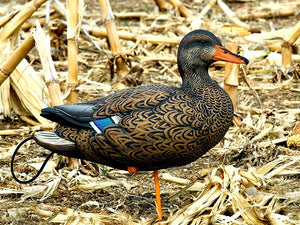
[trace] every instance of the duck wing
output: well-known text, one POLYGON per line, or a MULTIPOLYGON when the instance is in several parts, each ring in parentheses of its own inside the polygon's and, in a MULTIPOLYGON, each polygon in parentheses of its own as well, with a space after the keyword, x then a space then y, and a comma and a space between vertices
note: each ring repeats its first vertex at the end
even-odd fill
MULTIPOLYGON (((120 119, 119 124, 124 126, 126 116, 130 115, 135 112, 142 112, 146 109, 160 104, 168 98, 177 88, 160 85, 152 85, 150 86, 144 86, 122 90, 100 99, 87 102, 68 105, 61 105, 42 109, 41 115, 46 118, 59 124, 58 128, 55 132, 43 131, 35 133, 34 137, 38 144, 50 150, 63 155, 76 158, 83 158, 88 160, 95 161, 105 164, 110 165, 113 160, 121 154, 122 150, 118 153, 109 156, 108 150, 114 152, 121 146, 114 146, 110 141, 109 133, 98 133, 91 124, 97 120, 106 119, 117 115, 120 119), (94 143, 95 139, 98 139, 99 143, 94 143), (105 160, 105 156, 112 159, 105 160), (86 146, 82 143, 88 143, 86 146)), ((122 132, 122 136, 132 140, 133 143, 137 141, 130 137, 130 131, 122 132)), ((115 128, 120 129, 118 124, 115 124, 115 128)), ((135 126, 130 128, 135 128, 135 126)))
POLYGON ((153 85, 149 86, 145 86, 128 89, 125 89, 102 99, 96 104, 94 105, 93 109, 96 110, 94 115, 94 119, 104 118, 108 116, 112 116, 118 114, 127 113, 133 111, 141 110, 147 108, 152 107, 159 104, 164 101, 169 97, 171 93, 178 89, 178 88, 168 86, 160 85, 153 85))
POLYGON ((122 90, 103 98, 87 102, 68 105, 61 105, 42 109, 41 116, 42 116, 50 120, 66 126, 78 128, 92 128, 90 122, 96 119, 101 119, 116 115, 123 115, 132 111, 140 110, 154 106, 165 100, 169 97, 170 93, 175 88, 161 85, 153 85, 151 86, 145 86, 127 89, 122 90))

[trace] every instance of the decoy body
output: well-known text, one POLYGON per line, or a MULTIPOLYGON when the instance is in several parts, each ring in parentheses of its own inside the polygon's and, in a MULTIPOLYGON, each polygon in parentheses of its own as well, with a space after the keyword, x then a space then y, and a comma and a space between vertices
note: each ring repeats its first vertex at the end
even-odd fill
POLYGON ((194 161, 220 142, 231 125, 233 117, 233 106, 230 98, 224 90, 209 76, 208 71, 210 64, 219 60, 237 63, 248 64, 248 59, 232 53, 223 47, 215 35, 208 31, 202 30, 195 30, 186 35, 182 40, 179 46, 177 58, 179 71, 182 78, 182 87, 175 87, 160 85, 142 86, 119 91, 106 97, 89 102, 51 107, 43 109, 41 115, 59 124, 58 128, 52 132, 43 131, 35 133, 34 138, 38 144, 56 153, 70 157, 84 159, 124 170, 134 168, 145 171, 185 165, 194 161))

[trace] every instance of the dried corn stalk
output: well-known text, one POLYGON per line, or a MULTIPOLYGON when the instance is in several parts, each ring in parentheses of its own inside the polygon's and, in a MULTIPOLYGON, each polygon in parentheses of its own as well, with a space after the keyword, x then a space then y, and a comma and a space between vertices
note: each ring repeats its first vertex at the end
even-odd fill
MULTIPOLYGON (((178 45, 181 39, 182 38, 176 37, 168 37, 149 35, 139 35, 123 31, 121 32, 117 32, 116 35, 121 39, 135 41, 141 41, 148 42, 154 44, 158 44, 167 43, 172 46, 174 45, 178 45)), ((107 37, 108 35, 107 31, 104 29, 99 28, 95 28, 89 27, 89 33, 97 37, 107 37)))
POLYGON ((51 103, 52 106, 58 105, 62 105, 63 103, 58 79, 54 65, 51 57, 50 48, 50 37, 43 32, 38 21, 36 21, 36 30, 33 34, 40 57, 40 58, 42 65, 46 83, 47 86, 49 91, 51 103))
POLYGON ((48 0, 35 0, 27 3, 10 21, 6 23, 6 24, 1 31, 0 36, 0 42, 10 37, 20 26, 22 24, 44 3, 48 0))
POLYGON ((19 11, 19 10, 12 12, 7 15, 0 18, 0 28, 3 26, 13 18, 19 11))
POLYGON ((22 43, 14 52, 2 65, 0 69, 0 85, 4 82, 16 67, 20 62, 23 58, 25 58, 29 51, 33 48, 34 44, 34 41, 32 36, 29 36, 26 40, 22 42, 22 43))
POLYGON ((283 41, 281 45, 282 61, 282 69, 285 71, 292 66, 292 46, 298 38, 300 35, 300 22, 298 22, 291 32, 288 39, 283 41))
POLYGON ((167 4, 166 0, 154 0, 157 6, 159 7, 160 11, 166 11, 168 7, 168 2, 167 4))
POLYGON ((292 45, 288 42, 284 40, 281 45, 282 62, 281 65, 282 69, 285 71, 289 68, 291 67, 292 63, 292 45))
POLYGON ((248 224, 259 225, 270 224, 274 225, 285 224, 293 224, 286 221, 287 217, 277 213, 280 209, 280 205, 278 199, 271 194, 265 194, 261 193, 256 190, 266 185, 264 180, 282 172, 282 170, 295 164, 300 158, 298 158, 276 169, 274 169, 278 164, 286 161, 287 159, 282 158, 269 163, 257 170, 253 168, 249 168, 247 172, 231 166, 221 166, 213 170, 210 176, 205 178, 206 187, 192 203, 177 211, 174 215, 170 216, 167 222, 169 224, 212 224, 216 223, 225 224, 232 222, 229 224, 248 224))
MULTIPOLYGON (((233 104, 234 110, 235 112, 237 105, 237 99, 238 87, 239 83, 238 80, 239 70, 239 66, 240 65, 227 62, 225 64, 225 71, 224 86, 224 90, 227 92, 231 99, 233 104)), ((227 42, 227 48, 232 52, 237 54, 238 52, 239 43, 237 42, 227 42)), ((238 126, 242 123, 241 122, 238 117, 234 116, 233 123, 234 121, 234 125, 238 126)))
POLYGON ((178 10, 182 16, 188 18, 188 17, 192 17, 193 15, 190 10, 186 8, 186 7, 181 1, 177 0, 168 0, 168 2, 172 4, 177 10, 178 8, 178 10))
MULTIPOLYGON (((269 40, 277 38, 281 38, 287 41, 289 44, 294 45, 299 36, 300 28, 300 22, 298 22, 293 28, 287 29, 281 29, 276 31, 270 32, 266 32, 257 37, 256 37, 254 41, 259 42, 260 42, 263 40, 269 40)), ((276 51, 281 52, 281 49, 282 41, 281 41, 270 44, 268 44, 267 47, 272 51, 276 51)), ((293 48, 294 52, 295 54, 295 50, 293 48)))
POLYGON ((80 31, 80 27, 82 18, 83 4, 84 4, 82 0, 75 1, 73 0, 67 0, 67 14, 68 28, 67 32, 68 46, 68 86, 70 93, 68 97, 68 104, 72 104, 78 102, 78 93, 76 89, 78 85, 78 65, 77 61, 78 47, 78 38, 80 31))
MULTIPOLYGON (((67 100, 69 104, 73 104, 78 102, 79 97, 78 92, 76 89, 78 86, 78 65, 77 61, 78 49, 78 38, 80 31, 81 22, 83 15, 83 7, 84 3, 83 0, 67 0, 67 17, 68 27, 67 31, 68 47, 68 88, 70 92, 67 100)), ((76 168, 80 164, 78 159, 70 158, 64 158, 65 161, 67 159, 69 168, 76 168)))
POLYGON ((290 16, 294 14, 294 9, 288 8, 282 8, 278 9, 272 8, 266 8, 268 9, 263 9, 259 11, 257 10, 255 10, 239 15, 239 19, 244 20, 256 20, 260 18, 268 18, 281 17, 285 17, 290 16))
MULTIPOLYGON (((113 13, 108 0, 99 0, 100 6, 105 16, 105 25, 108 39, 113 56, 113 62, 110 68, 114 68, 114 63, 116 66, 116 70, 118 77, 118 78, 117 82, 121 82, 129 72, 129 69, 127 65, 128 62, 126 54, 124 54, 121 45, 117 31, 116 25, 114 21, 114 18, 113 13)), ((114 69, 111 69, 113 76, 114 69)))
MULTIPOLYGON (((12 107, 10 97, 11 97, 10 90, 11 92, 10 79, 6 79, 9 75, 6 71, 2 71, 1 80, 1 87, 0 85, 1 93, 1 109, 0 111, 2 111, 4 115, 4 117, 7 117, 11 115, 12 107)), ((0 41, 0 53, 1 51, 0 58, 0 62, 1 66, 4 62, 6 62, 10 55, 13 48, 16 44, 18 39, 19 29, 18 29, 12 34, 11 34, 10 38, 0 41)), ((6 67, 7 68, 9 66, 5 66, 10 64, 10 62, 4 64, 4 68, 6 67)))

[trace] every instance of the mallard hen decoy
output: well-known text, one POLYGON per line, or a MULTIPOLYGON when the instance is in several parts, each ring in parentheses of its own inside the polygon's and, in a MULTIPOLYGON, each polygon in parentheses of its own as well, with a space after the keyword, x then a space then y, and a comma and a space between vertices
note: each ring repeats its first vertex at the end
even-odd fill
MULTIPOLYGON (((221 45, 221 43, 213 33, 205 30, 195 30, 186 35, 180 43, 177 58, 179 71, 182 78, 182 87, 174 87, 162 85, 141 86, 122 90, 103 98, 88 102, 51 107, 43 109, 41 115, 60 124, 54 132, 45 131, 35 132, 34 137, 38 144, 54 152, 66 156, 88 160, 131 172, 155 170, 185 165, 196 160, 214 146, 222 139, 232 123, 233 115, 233 106, 230 98, 224 90, 209 76, 208 71, 209 65, 218 60, 244 64, 249 63, 246 58, 232 53, 221 45)), ((159 219, 161 219, 161 209, 159 208, 159 219)))

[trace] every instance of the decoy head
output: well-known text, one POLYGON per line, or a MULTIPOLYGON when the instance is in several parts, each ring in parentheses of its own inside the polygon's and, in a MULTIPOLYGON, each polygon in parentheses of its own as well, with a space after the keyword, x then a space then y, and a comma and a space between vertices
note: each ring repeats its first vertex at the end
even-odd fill
POLYGON ((179 71, 180 71, 181 75, 188 71, 192 72, 199 69, 199 68, 208 69, 209 65, 216 61, 225 61, 235 63, 244 64, 248 64, 248 60, 245 58, 231 52, 224 47, 222 45, 218 38, 212 33, 208 31, 204 30, 196 30, 187 34, 181 41, 178 50, 177 58, 179 71))

